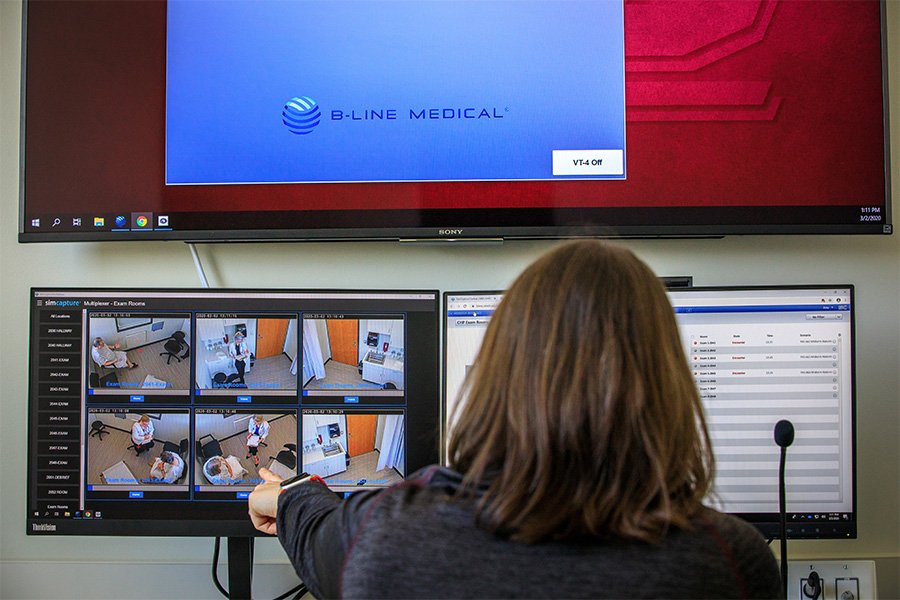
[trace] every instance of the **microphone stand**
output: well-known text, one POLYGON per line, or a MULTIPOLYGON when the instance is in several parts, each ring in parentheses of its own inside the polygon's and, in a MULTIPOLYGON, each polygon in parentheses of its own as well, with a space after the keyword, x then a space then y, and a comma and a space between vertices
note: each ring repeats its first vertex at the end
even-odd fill
POLYGON ((788 581, 786 517, 786 493, 785 472, 787 447, 794 442, 794 426, 789 420, 781 420, 776 423, 774 430, 774 440, 781 450, 780 455, 779 478, 779 508, 780 522, 781 574, 784 598, 787 599, 788 581))
POLYGON ((786 456, 787 446, 782 446, 780 450, 779 485, 780 538, 780 542, 781 564, 780 564, 784 598, 787 599, 788 577, 786 517, 786 491, 785 476, 786 456))

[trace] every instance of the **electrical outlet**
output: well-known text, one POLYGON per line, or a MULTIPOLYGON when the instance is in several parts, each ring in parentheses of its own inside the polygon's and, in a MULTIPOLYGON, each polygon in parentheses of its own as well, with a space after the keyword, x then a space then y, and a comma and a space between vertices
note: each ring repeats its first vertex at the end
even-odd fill
POLYGON ((874 561, 850 560, 846 561, 832 560, 789 560, 788 565, 788 589, 787 600, 813 600, 809 584, 813 571, 817 574, 821 582, 821 591, 816 600, 877 600, 877 592, 874 561))

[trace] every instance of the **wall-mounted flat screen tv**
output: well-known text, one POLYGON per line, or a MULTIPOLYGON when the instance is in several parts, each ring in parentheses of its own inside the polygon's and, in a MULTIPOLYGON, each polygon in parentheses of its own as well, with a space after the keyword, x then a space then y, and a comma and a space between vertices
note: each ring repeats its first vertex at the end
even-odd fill
POLYGON ((601 0, 260 2, 256 0, 80 1, 28 0, 23 6, 23 58, 20 241, 172 239, 187 240, 522 238, 581 236, 708 236, 767 233, 891 233, 883 3, 876 0, 601 0))

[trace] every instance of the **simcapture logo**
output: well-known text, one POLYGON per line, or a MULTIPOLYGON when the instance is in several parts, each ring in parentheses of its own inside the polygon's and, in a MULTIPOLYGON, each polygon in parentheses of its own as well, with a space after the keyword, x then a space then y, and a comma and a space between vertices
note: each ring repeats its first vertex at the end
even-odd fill
MULTIPOLYGON (((418 122, 458 120, 463 121, 467 120, 478 121, 482 120, 493 121, 504 119, 510 111, 509 107, 499 108, 495 106, 468 106, 466 107, 418 107, 403 109, 389 107, 358 109, 334 109, 329 111, 328 120, 335 122, 369 122, 406 120, 418 122)), ((293 98, 284 104, 282 111, 282 121, 291 133, 301 135, 309 134, 321 122, 322 114, 317 102, 309 96, 300 96, 293 98)))

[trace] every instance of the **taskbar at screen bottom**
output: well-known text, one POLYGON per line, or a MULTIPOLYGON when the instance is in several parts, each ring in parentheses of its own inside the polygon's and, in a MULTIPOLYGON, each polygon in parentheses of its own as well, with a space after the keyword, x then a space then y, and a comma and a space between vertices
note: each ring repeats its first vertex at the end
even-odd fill
MULTIPOLYGON (((806 513, 800 514, 788 513, 786 524, 786 534, 789 539, 855 539, 857 535, 857 526, 856 515, 852 513, 806 513)), ((779 539, 781 534, 779 513, 757 513, 747 514, 731 513, 735 516, 741 518, 759 530, 762 535, 768 539, 779 539)))
POLYGON ((148 498, 127 500, 101 500, 41 502, 29 512, 26 526, 28 534, 42 535, 51 534, 77 535, 156 536, 242 536, 259 535, 252 527, 248 514, 248 499, 251 489, 238 491, 215 493, 205 500, 157 501, 148 498))
POLYGON ((890 210, 882 205, 682 207, 469 209, 322 211, 171 212, 163 215, 148 212, 145 226, 114 226, 117 215, 25 214, 20 227, 19 242, 57 241, 176 240, 199 241, 302 239, 355 239, 366 240, 486 238, 558 238, 588 236, 615 237, 698 237, 748 234, 829 233, 887 234, 892 232, 890 210), (158 226, 161 215, 165 226, 158 226))

